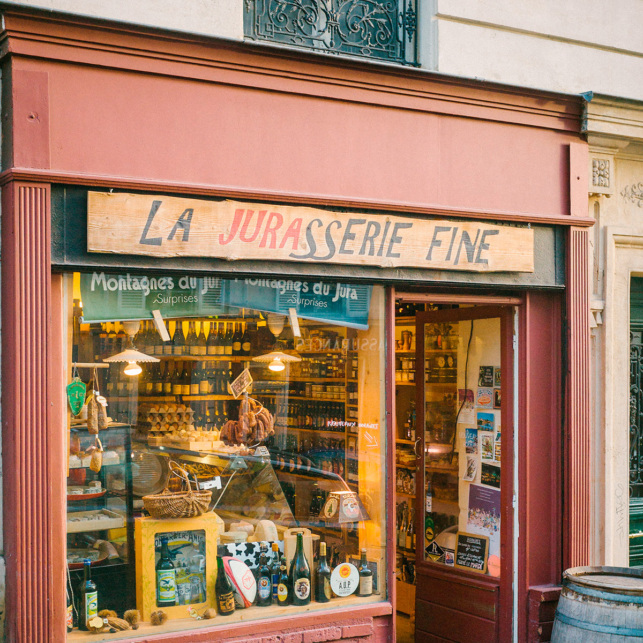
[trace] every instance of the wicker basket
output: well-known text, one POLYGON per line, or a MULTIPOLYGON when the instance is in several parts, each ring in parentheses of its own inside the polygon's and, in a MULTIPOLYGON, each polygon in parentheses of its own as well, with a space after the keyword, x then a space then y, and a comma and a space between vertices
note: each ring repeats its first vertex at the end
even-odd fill
POLYGON ((174 518, 187 518, 199 516, 208 510, 212 495, 212 491, 200 490, 193 490, 189 475, 185 470, 171 461, 169 467, 172 474, 182 480, 183 489, 177 493, 169 490, 167 485, 163 492, 158 494, 143 496, 144 507, 153 518, 157 519, 174 518))

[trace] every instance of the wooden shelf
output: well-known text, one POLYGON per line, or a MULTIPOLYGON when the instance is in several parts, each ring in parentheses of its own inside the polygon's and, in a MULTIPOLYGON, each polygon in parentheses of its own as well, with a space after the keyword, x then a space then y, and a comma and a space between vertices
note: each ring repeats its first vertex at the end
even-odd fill
POLYGON ((395 440, 397 444, 412 445, 412 446, 415 445, 416 442, 412 440, 401 439, 399 438, 395 440))
POLYGON ((326 433, 336 435, 341 435, 345 434, 345 428, 347 427, 342 427, 342 430, 338 431, 334 431, 326 429, 319 429, 315 428, 311 429, 300 427, 290 427, 284 426, 285 429, 290 430, 302 431, 312 433, 326 433))
POLYGON ((287 379, 281 380, 264 379, 260 380, 254 380, 265 383, 286 384, 290 382, 319 383, 345 383, 345 377, 338 378, 322 377, 288 377, 287 379))
POLYGON ((187 355, 154 355, 157 359, 168 360, 172 359, 179 361, 218 361, 237 362, 252 361, 253 357, 251 356, 197 356, 187 355))
POLYGON ((161 626, 154 626, 147 622, 141 623, 139 630, 135 632, 131 630, 108 633, 92 634, 75 629, 67 635, 67 641, 78 641, 84 643, 88 641, 99 643, 105 641, 110 641, 126 639, 131 640, 134 634, 142 640, 149 640, 160 635, 174 632, 182 633, 185 638, 187 632, 193 632, 193 637, 206 638, 202 635, 197 635, 198 631, 217 626, 222 629, 214 631, 211 636, 216 639, 219 635, 225 637, 227 625, 242 622, 255 621, 259 630, 261 620, 281 617, 301 615, 314 612, 318 615, 324 607, 337 610, 376 603, 384 600, 384 595, 374 595, 367 597, 350 596, 345 598, 334 598, 328 603, 321 605, 314 601, 305 606, 279 606, 261 607, 253 606, 243 609, 239 609, 229 616, 218 615, 213 619, 196 620, 192 618, 186 618, 170 619, 161 626))
POLYGON ((407 498, 414 499, 416 498, 416 495, 412 494, 409 494, 405 492, 401 492, 396 490, 396 492, 395 492, 397 496, 402 496, 407 498))
MULTIPOLYGON (((288 395, 288 400, 301 400, 306 401, 331 402, 341 404, 345 404, 345 400, 341 399, 319 398, 300 396, 288 395)), ((285 393, 278 394, 268 393, 253 393, 253 397, 277 397, 286 396, 285 393)))

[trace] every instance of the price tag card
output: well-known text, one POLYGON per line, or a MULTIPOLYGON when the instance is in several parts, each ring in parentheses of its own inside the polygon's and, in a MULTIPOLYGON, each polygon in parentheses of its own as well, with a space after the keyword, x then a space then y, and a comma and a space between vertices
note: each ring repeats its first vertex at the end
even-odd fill
POLYGON ((246 368, 229 386, 230 391, 234 398, 236 399, 251 385, 253 381, 252 377, 248 368, 246 368))
POLYGON ((200 490, 218 489, 222 488, 221 480, 220 476, 217 476, 211 480, 204 481, 199 483, 200 490))

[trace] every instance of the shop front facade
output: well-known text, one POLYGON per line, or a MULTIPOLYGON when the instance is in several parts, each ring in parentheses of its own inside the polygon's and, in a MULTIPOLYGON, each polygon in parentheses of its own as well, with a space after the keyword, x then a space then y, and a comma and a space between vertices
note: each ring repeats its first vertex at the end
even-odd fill
POLYGON ((310 641, 395 639, 395 612, 409 615, 417 640, 542 640, 552 619, 546 608, 565 567, 587 562, 589 525, 588 280, 587 149, 579 134, 581 105, 579 99, 384 67, 325 59, 74 18, 6 10, 3 52, 3 375, 4 523, 7 564, 7 629, 9 640, 310 641), (184 484, 192 490, 180 509, 159 494, 178 494, 184 484), (92 590, 107 623, 86 618, 92 590), (84 559, 96 589, 81 591, 84 559), (233 603, 221 602, 229 582, 237 589, 233 603))

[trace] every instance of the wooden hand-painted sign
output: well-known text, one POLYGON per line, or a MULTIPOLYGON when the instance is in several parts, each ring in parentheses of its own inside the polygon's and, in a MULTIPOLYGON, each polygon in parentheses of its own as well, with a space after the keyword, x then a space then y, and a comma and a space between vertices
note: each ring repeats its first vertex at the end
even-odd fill
POLYGON ((213 257, 231 260, 270 260, 394 267, 417 267, 443 270, 529 272, 534 270, 534 231, 525 227, 500 226, 477 221, 430 220, 396 216, 332 212, 313 208, 223 201, 211 201, 162 196, 90 192, 88 196, 88 251, 168 257, 213 257))

